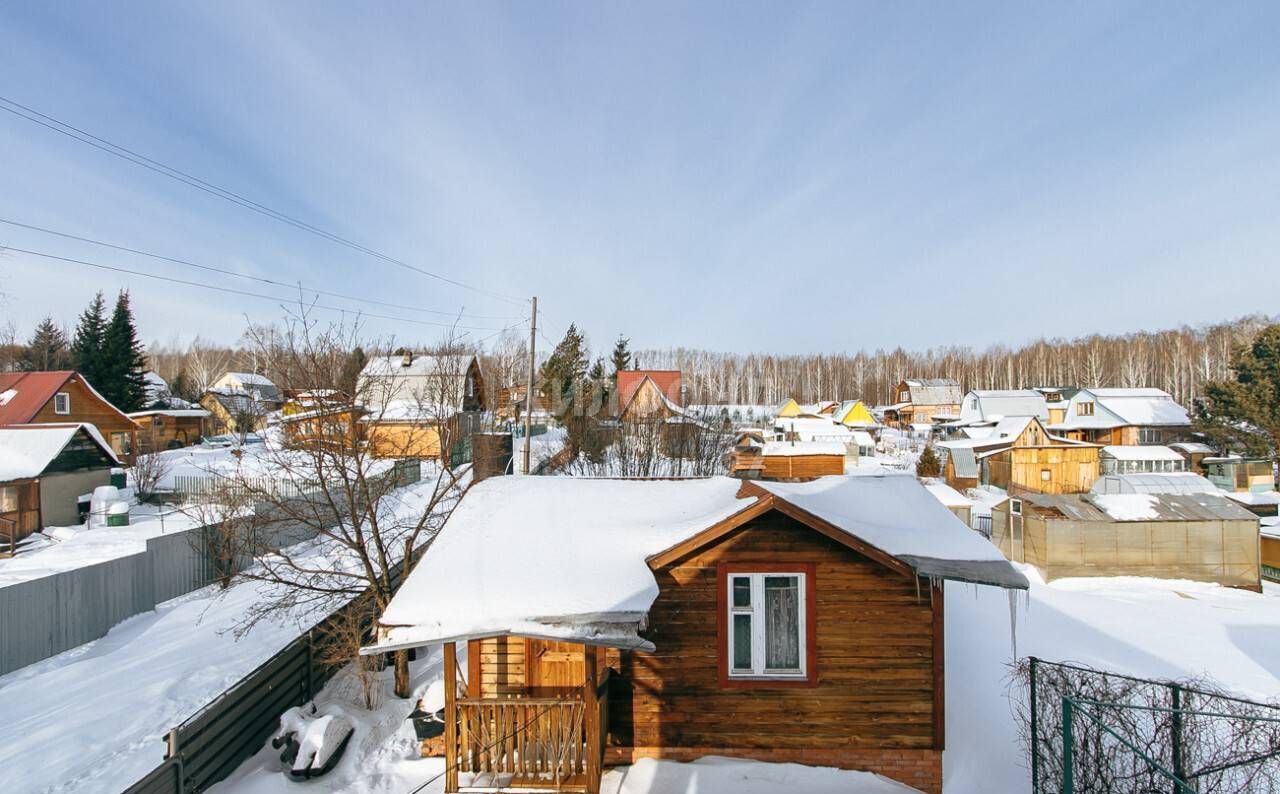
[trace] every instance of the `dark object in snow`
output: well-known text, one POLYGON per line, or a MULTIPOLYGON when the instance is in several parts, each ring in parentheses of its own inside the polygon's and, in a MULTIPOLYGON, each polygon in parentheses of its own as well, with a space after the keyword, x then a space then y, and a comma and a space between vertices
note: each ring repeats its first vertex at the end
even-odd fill
POLYGON ((273 749, 284 748, 279 757, 285 766, 285 772, 291 779, 302 780, 323 776, 332 770, 340 760, 354 730, 349 721, 339 715, 317 715, 317 708, 312 703, 309 715, 300 707, 291 708, 281 716, 281 727, 272 740, 273 749))
POLYGON ((408 717, 412 722, 418 740, 425 740, 434 738, 443 734, 445 726, 443 719, 443 709, 436 712, 426 712, 420 704, 408 717))
POLYGON ((429 687, 424 697, 418 700, 415 710, 408 717, 413 723, 416 735, 420 743, 421 757, 440 757, 445 755, 444 736, 444 695, 443 682, 437 681, 429 687))

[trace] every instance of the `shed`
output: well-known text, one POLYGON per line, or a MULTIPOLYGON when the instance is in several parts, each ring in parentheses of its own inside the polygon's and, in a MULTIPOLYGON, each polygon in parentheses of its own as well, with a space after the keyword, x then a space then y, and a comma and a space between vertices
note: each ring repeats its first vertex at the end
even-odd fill
POLYGON ((64 526, 79 523, 78 498, 98 486, 110 484, 110 469, 121 464, 110 447, 91 424, 39 424, 0 426, 0 535, 3 539, 16 541, 46 526, 64 526))

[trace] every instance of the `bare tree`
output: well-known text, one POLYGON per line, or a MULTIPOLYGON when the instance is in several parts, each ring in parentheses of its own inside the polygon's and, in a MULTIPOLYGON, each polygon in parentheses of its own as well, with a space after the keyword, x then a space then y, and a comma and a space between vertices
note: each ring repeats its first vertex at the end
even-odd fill
POLYGON ((383 667, 383 657, 379 655, 361 655, 360 649, 370 641, 371 628, 379 614, 375 601, 366 594, 358 597, 317 626, 316 632, 318 645, 316 659, 321 665, 334 670, 350 669, 357 681, 363 706, 368 710, 376 709, 381 704, 380 673, 383 667))
POLYGON ((162 454, 155 452, 138 455, 131 470, 131 477, 136 496, 139 502, 147 501, 155 495, 160 484, 170 472, 172 468, 172 464, 169 458, 162 454))
MULTIPOLYGON (((380 613, 426 544, 438 532, 464 491, 466 469, 449 467, 449 454, 466 424, 458 415, 464 403, 465 371, 459 375, 452 360, 436 368, 401 365, 401 356, 372 356, 352 395, 337 390, 349 352, 360 342, 358 325, 318 326, 304 305, 271 334, 254 333, 249 338, 270 342, 258 355, 282 380, 277 384, 286 389, 331 391, 335 399, 284 424, 283 432, 292 443, 256 445, 225 478, 255 504, 250 535, 257 562, 239 575, 273 585, 246 618, 246 626, 285 610, 318 610, 327 614, 359 597, 366 597, 380 613), (424 378, 408 378, 406 373, 422 371, 424 378)), ((407 653, 395 653, 395 692, 402 697, 410 693, 407 653)), ((362 345, 365 349, 386 351, 386 346, 362 345)))

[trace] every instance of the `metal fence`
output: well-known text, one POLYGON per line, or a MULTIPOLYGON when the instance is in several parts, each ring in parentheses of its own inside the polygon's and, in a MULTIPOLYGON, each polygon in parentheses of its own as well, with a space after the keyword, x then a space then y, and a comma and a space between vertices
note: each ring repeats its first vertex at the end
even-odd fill
POLYGON ((989 514, 984 515, 974 514, 971 520, 971 528, 978 532, 988 539, 992 537, 992 516, 989 514))
MULTIPOLYGON (((317 662, 317 645, 330 623, 341 619, 344 606, 281 650, 218 697, 165 735, 166 751, 164 760, 146 776, 125 790, 124 794, 193 794, 204 790, 230 775, 239 765, 259 751, 278 726, 280 715, 288 709, 311 701, 336 671, 317 662)), ((403 579, 403 568, 398 565, 393 569, 392 585, 395 590, 403 579)))
POLYGON ((159 603, 207 585, 212 579, 212 563, 188 534, 201 528, 147 539, 145 551, 1 587, 0 591, 0 656, 1 675, 103 637, 114 625, 132 616, 154 609, 159 603))
POLYGON ((1087 791, 1190 794, 1194 792, 1273 792, 1280 788, 1280 704, 1261 703, 1220 692, 1204 684, 1144 679, 1069 664, 1049 662, 1031 657, 1018 668, 1028 694, 1018 716, 1029 748, 1033 794, 1074 794, 1087 791))

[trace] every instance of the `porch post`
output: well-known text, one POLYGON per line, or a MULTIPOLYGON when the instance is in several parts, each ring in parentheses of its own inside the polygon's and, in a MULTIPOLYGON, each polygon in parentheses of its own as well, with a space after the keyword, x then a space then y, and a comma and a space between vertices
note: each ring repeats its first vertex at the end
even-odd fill
POLYGON ((603 743, 602 738, 605 728, 600 723, 600 710, 598 700, 598 647, 593 645, 586 645, 584 653, 585 657, 584 710, 586 753, 586 794, 599 794, 602 772, 603 743))
POLYGON ((444 644, 443 650, 445 697, 445 776, 444 791, 452 793, 459 791, 458 765, 459 753, 457 732, 459 716, 456 699, 457 669, 456 643, 450 642, 444 644))

